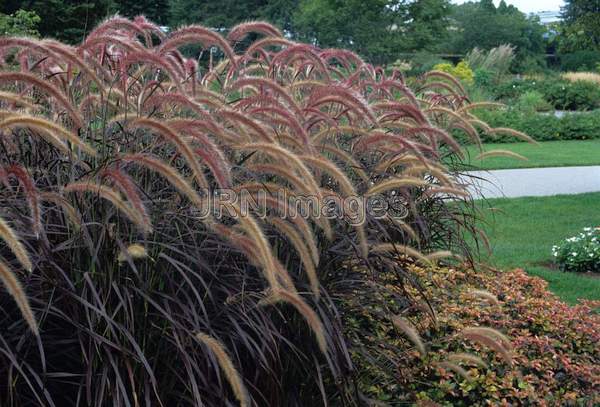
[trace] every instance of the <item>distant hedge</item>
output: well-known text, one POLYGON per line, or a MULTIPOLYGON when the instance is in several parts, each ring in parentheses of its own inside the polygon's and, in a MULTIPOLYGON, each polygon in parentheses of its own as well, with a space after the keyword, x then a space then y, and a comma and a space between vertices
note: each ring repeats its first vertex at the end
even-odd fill
MULTIPOLYGON (((568 113, 559 118, 552 114, 534 113, 527 113, 513 109, 506 110, 484 111, 475 113, 479 118, 495 128, 500 127, 511 128, 523 132, 538 141, 575 140, 600 139, 600 110, 582 113, 568 113)), ((506 135, 491 135, 481 132, 482 142, 507 142, 522 141, 514 137, 506 135)))

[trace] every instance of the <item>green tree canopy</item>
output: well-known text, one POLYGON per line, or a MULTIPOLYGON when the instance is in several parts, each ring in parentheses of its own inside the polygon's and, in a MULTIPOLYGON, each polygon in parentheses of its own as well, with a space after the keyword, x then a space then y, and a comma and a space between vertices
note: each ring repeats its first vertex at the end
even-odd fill
POLYGON ((448 47, 451 52, 466 53, 476 47, 487 50, 505 44, 511 44, 517 48, 517 53, 521 58, 526 56, 539 55, 544 52, 544 43, 543 36, 545 29, 537 17, 528 17, 512 5, 508 5, 502 0, 497 8, 491 0, 482 0, 478 2, 470 2, 460 5, 452 6, 451 21, 451 37, 448 47))
POLYGON ((600 50, 600 0, 567 0, 563 10, 563 15, 564 21, 559 41, 559 48, 561 52, 569 52, 589 50, 600 50))
POLYGON ((302 0, 298 9, 294 16, 294 26, 301 40, 313 42, 322 47, 341 47, 353 50, 373 63, 384 63, 397 59, 398 53, 435 48, 439 46, 439 39, 445 37, 446 27, 446 20, 449 4, 447 0, 345 0, 302 0))
POLYGON ((133 18, 139 15, 143 15, 151 21, 160 25, 165 25, 169 24, 170 0, 114 0, 114 7, 119 14, 126 17, 133 18))
POLYGON ((40 17, 35 12, 18 9, 14 14, 0 14, 0 35, 5 35, 9 36, 16 35, 21 35, 37 37, 39 34, 37 27, 40 21, 40 17))
POLYGON ((38 29, 41 36, 48 37, 53 37, 71 43, 76 43, 81 41, 96 25, 100 21, 105 18, 112 12, 114 12, 114 5, 111 0, 98 0, 92 1, 70 0, 27 0, 23 1, 5 0, 2 4, 2 13, 11 14, 15 12, 19 9, 35 12, 40 18, 38 29))

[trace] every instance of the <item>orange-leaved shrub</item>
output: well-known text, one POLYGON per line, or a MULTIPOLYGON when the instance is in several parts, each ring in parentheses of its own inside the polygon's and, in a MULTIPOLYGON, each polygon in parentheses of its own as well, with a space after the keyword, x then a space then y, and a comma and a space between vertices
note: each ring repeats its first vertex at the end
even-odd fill
MULTIPOLYGON (((399 72, 388 75, 348 51, 325 49, 292 42, 267 23, 251 22, 234 27, 226 37, 201 26, 186 26, 167 34, 141 16, 131 21, 116 16, 96 27, 78 47, 47 39, 1 37, 0 105, 0 239, 0 277, 5 288, 0 299, 0 405, 232 405, 315 405, 332 399, 352 403, 362 399, 353 386, 353 366, 336 306, 337 272, 350 258, 364 266, 392 264, 396 255, 408 254, 425 265, 452 256, 470 257, 463 235, 475 232, 469 213, 448 201, 471 199, 464 186, 457 183, 443 160, 463 154, 450 132, 460 130, 477 141, 478 130, 495 132, 469 113, 474 108, 458 81, 446 74, 432 71, 410 89, 399 72), (330 197, 337 206, 345 198, 361 198, 340 217, 331 218, 314 214, 285 218, 297 196, 310 196, 321 202, 330 197), (231 201, 221 217, 212 211, 200 216, 201 209, 224 191, 264 197, 264 211, 231 201), (361 199, 375 195, 403 204, 403 216, 370 216, 361 199), (213 65, 182 54, 188 45, 219 48, 222 58, 213 65), (365 212, 364 223, 351 218, 365 212)), ((398 318, 396 322, 418 343, 418 332, 398 318)), ((413 286, 409 272, 403 269, 400 285, 413 286)))
MULTIPOLYGON (((428 304, 408 306, 401 300, 405 294, 394 285, 395 275, 380 276, 381 286, 377 292, 380 298, 368 301, 346 296, 340 302, 340 308, 345 316, 344 323, 359 378, 359 386, 369 400, 386 402, 390 401, 421 405, 451 405, 460 406, 483 405, 530 405, 553 406, 574 405, 591 406, 600 404, 600 314, 600 302, 582 301, 580 305, 570 306, 548 291, 546 281, 529 276, 521 269, 503 272, 483 267, 476 272, 471 268, 430 268, 408 265, 429 300, 428 304), (474 326, 491 327, 506 334, 511 340, 511 364, 504 359, 501 352, 492 349, 493 344, 463 339, 465 330, 472 333, 474 326), (402 333, 397 331, 387 315, 399 312, 418 327, 423 345, 429 350, 426 359, 402 333), (432 310, 439 310, 433 317, 432 310)), ((365 274, 365 270, 357 268, 351 274, 365 274)))

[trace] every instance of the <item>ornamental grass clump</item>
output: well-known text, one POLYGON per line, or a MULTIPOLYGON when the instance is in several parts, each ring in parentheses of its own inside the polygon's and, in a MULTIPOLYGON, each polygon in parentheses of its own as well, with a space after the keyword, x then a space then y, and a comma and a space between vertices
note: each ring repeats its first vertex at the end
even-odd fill
POLYGON ((577 235, 564 240, 552 248, 552 254, 556 262, 562 271, 570 272, 591 273, 600 273, 600 228, 586 227, 577 235))
MULTIPOLYGON (((76 47, 51 40, 5 37, 1 39, 0 106, 0 257, 0 309, 0 405, 178 406, 191 405, 317 405, 329 402, 357 403, 361 398, 352 383, 354 370, 337 306, 340 293, 353 288, 350 281, 340 281, 339 270, 350 260, 366 270, 393 264, 400 253, 426 263, 471 256, 464 236, 475 233, 472 215, 455 201, 471 202, 465 186, 457 183, 444 161, 463 154, 451 134, 459 130, 478 142, 478 130, 496 131, 475 118, 461 84, 445 73, 433 72, 409 87, 399 72, 386 73, 350 52, 290 42, 268 23, 252 22, 233 27, 227 38, 202 26, 187 26, 167 34, 141 16, 132 21, 114 16, 96 28, 76 47), (324 217, 321 212, 292 217, 295 198, 312 198, 320 205, 327 198, 343 216, 324 217), (221 48, 223 59, 208 69, 179 51, 189 45, 221 48), (392 209, 377 217, 365 209, 364 198, 375 195, 392 209), (237 193, 264 200, 261 208, 225 197, 237 193), (209 206, 216 199, 224 206, 209 206)), ((419 286, 407 268, 396 268, 398 286, 419 286)), ((407 294, 403 304, 423 303, 426 299, 407 294)), ((418 330, 405 329, 418 344, 418 330)))

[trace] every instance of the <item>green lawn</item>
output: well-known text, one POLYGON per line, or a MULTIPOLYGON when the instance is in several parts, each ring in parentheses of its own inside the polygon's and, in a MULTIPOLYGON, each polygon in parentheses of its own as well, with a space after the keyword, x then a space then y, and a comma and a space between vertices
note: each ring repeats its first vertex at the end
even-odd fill
POLYGON ((566 301, 573 304, 580 298, 600 300, 600 276, 596 277, 580 274, 560 272, 552 267, 551 247, 562 239, 574 235, 584 227, 600 225, 600 193, 577 195, 536 198, 496 199, 480 203, 486 219, 483 225, 490 240, 492 248, 491 258, 487 253, 482 253, 482 260, 503 269, 524 268, 529 274, 541 277, 548 281, 550 289, 566 301))
POLYGON ((474 146, 467 147, 467 164, 484 169, 532 168, 543 167, 577 166, 600 165, 600 140, 574 140, 572 141, 559 141, 541 142, 537 145, 526 143, 484 144, 484 151, 497 150, 508 150, 519 154, 529 159, 526 161, 509 157, 492 157, 481 160, 475 160, 480 153, 478 149, 474 146))

